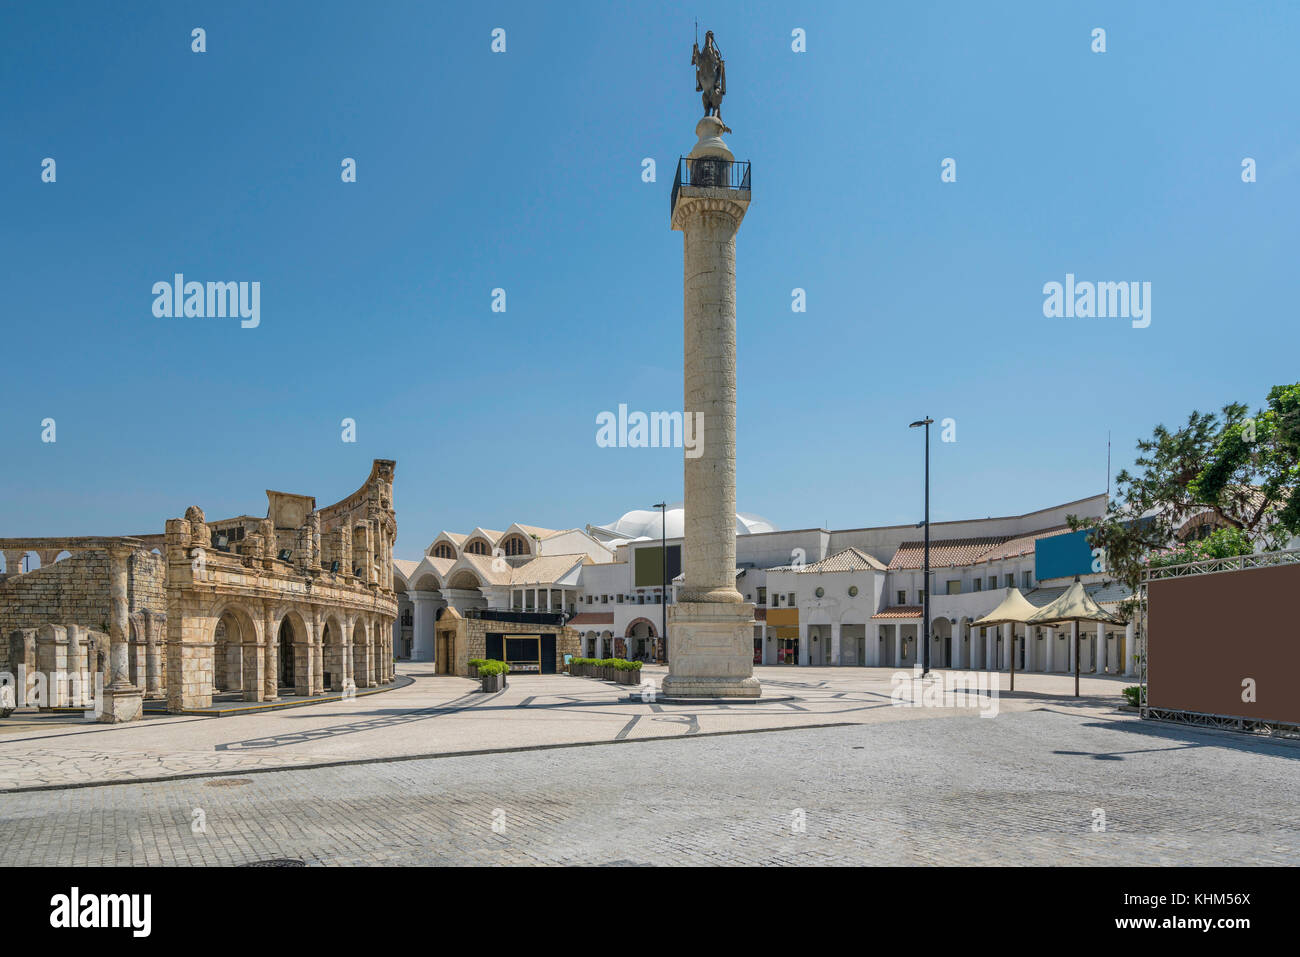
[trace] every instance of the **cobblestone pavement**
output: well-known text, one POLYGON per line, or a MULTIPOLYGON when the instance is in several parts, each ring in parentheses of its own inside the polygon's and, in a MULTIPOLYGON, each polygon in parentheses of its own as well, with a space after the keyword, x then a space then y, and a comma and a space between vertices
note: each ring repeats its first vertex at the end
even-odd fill
POLYGON ((674 739, 282 771, 236 777, 0 794, 0 865, 236 864, 275 858, 299 858, 313 864, 1019 864, 1300 864, 1300 829, 1294 803, 1300 746, 1045 707, 986 720, 970 716, 674 739))
MULTIPOLYGON (((672 706, 626 700, 637 688, 564 675, 517 677, 502 694, 484 695, 470 679, 429 674, 429 665, 404 665, 400 670, 416 679, 408 686, 374 695, 283 710, 219 718, 182 716, 151 717, 129 725, 105 726, 60 716, 21 712, 0 722, 0 791, 175 776, 403 757, 843 723, 876 723, 971 715, 971 707, 900 708, 891 705, 894 670, 869 668, 756 668, 767 693, 794 699, 718 706, 672 706)), ((1007 695, 1008 675, 1000 674, 999 715, 1046 706, 1110 715, 1122 700, 1118 691, 1130 680, 1119 678, 1085 678, 1082 699, 1072 699, 1073 679, 1064 675, 1017 675, 1017 695, 1007 695)), ((645 675, 658 685, 666 669, 651 667, 645 675)))

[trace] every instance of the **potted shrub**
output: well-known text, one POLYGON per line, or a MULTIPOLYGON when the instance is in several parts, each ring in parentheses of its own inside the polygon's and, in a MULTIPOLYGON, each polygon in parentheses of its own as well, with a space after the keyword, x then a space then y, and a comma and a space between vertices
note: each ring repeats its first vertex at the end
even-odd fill
POLYGON ((506 686, 506 676, 509 666, 505 661, 485 660, 478 664, 478 673, 481 683, 481 691, 492 693, 502 691, 506 686))
POLYGON ((469 659, 468 664, 468 671, 469 677, 474 678, 479 677, 479 667, 486 662, 484 659, 469 659))

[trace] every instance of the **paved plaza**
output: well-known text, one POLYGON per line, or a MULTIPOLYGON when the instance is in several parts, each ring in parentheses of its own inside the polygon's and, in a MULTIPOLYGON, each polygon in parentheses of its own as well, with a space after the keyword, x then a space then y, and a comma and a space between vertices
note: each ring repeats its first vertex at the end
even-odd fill
MULTIPOLYGON (((199 774, 222 773, 502 749, 527 748, 847 723, 869 724, 967 714, 978 708, 900 708, 891 704, 893 669, 759 667, 766 694, 786 700, 690 707, 627 700, 639 688, 566 675, 513 677, 504 693, 482 694, 475 679, 433 675, 429 663, 398 666, 413 681, 391 691, 316 705, 230 717, 159 716, 125 727, 110 727, 67 717, 21 712, 0 723, 0 791, 199 774)), ((1007 693, 1008 676, 1003 673, 997 706, 1000 715, 1047 706, 1089 713, 1111 713, 1121 702, 1122 678, 1084 679, 1084 698, 1072 699, 1073 679, 1063 675, 1017 675, 1017 694, 1007 693)), ((667 669, 650 666, 643 675, 658 687, 667 669)))
POLYGON ((998 718, 980 718, 974 710, 890 707, 888 675, 856 669, 760 670, 766 688, 796 697, 783 705, 685 709, 621 702, 627 689, 563 676, 516 680, 503 696, 474 695, 465 679, 421 677, 405 688, 355 701, 235 718, 161 718, 132 726, 89 731, 22 718, 0 742, 5 781, 39 789, 0 794, 0 864, 239 864, 286 857, 314 864, 995 864, 1300 864, 1294 791, 1300 745, 1143 722, 1115 709, 1116 700, 1092 698, 1079 707, 1050 688, 1061 676, 1017 676, 1017 686, 1044 685, 1027 695, 1003 698, 998 718), (88 786, 85 780, 127 779, 133 775, 168 779, 88 786), (525 745, 523 751, 454 754, 525 745))

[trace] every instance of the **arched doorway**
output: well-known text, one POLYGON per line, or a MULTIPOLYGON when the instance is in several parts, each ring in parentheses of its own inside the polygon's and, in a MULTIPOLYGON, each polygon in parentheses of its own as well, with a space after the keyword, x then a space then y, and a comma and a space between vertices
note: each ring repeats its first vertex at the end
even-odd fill
POLYGON ((627 648, 627 654, 630 659, 653 659, 655 652, 655 640, 657 636, 654 626, 648 619, 638 618, 630 624, 626 632, 627 648))
POLYGON ((323 669, 324 687, 332 691, 342 691, 345 677, 344 636, 341 623, 337 618, 332 616, 325 622, 322 639, 322 645, 324 658, 323 669))
POLYGON ((295 630, 287 615, 281 622, 278 634, 278 686, 292 690, 295 686, 295 647, 296 641, 295 630))

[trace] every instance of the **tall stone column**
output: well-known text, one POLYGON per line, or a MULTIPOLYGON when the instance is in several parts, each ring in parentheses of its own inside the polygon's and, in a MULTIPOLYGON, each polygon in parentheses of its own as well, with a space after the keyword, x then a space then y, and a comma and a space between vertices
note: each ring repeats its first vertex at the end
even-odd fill
POLYGON ((146 650, 145 656, 146 694, 148 698, 163 698, 162 682, 163 678, 162 645, 165 635, 166 615, 150 615, 147 619, 146 650))
POLYGON ((129 678, 128 563, 132 548, 126 545, 111 545, 109 550, 110 615, 109 619, 110 639, 108 684, 103 693, 103 706, 98 721, 106 723, 116 723, 140 719, 143 713, 143 698, 140 690, 132 685, 129 678))
POLYGON ((696 124, 697 143, 686 160, 689 182, 675 187, 670 227, 684 234, 684 428, 693 429, 697 445, 684 451, 684 583, 676 603, 669 608, 668 673, 661 688, 665 697, 760 697, 762 688, 751 672, 754 609, 735 588, 736 475, 735 468, 736 384, 735 239, 750 202, 749 179, 736 180, 733 155, 720 137, 726 128, 718 117, 706 116, 696 124))
POLYGON ((272 617, 273 612, 269 601, 264 608, 264 634, 265 642, 263 650, 264 655, 263 678, 263 701, 278 701, 278 688, 279 666, 278 658, 279 646, 279 637, 272 617))

